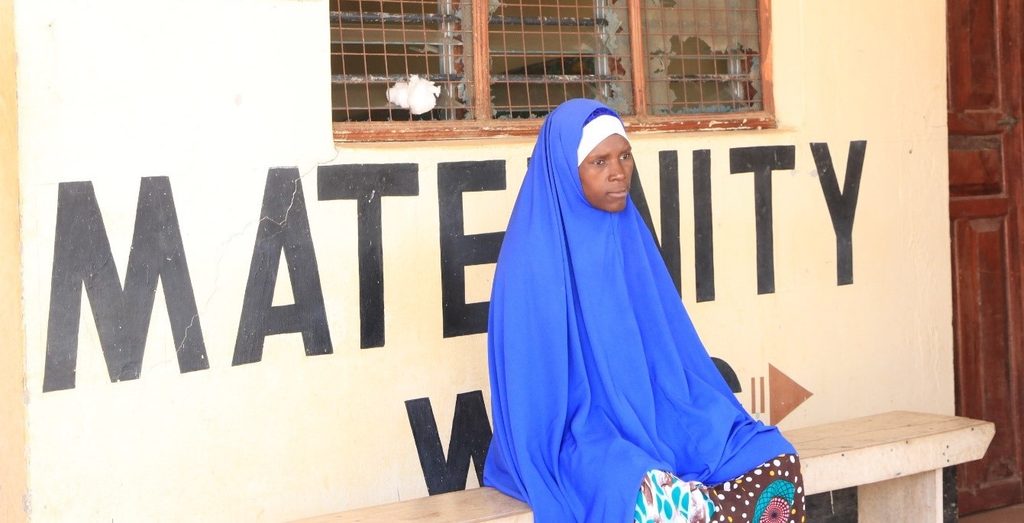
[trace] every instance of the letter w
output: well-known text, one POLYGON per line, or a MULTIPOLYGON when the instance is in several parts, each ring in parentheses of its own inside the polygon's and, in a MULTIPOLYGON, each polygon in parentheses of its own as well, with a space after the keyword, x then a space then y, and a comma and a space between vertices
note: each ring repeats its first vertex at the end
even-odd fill
POLYGON ((421 398, 406 401, 406 408, 429 495, 433 495, 465 489, 471 458, 474 464, 478 482, 483 485, 483 469, 492 434, 481 390, 459 394, 457 397, 447 459, 445 458, 429 398, 421 398))

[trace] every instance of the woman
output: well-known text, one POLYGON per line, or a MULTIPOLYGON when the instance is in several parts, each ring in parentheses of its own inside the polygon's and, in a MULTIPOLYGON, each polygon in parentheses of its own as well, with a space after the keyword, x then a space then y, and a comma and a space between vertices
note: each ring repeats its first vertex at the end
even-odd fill
POLYGON ((530 504, 539 523, 576 521, 615 522, 681 519, 685 521, 802 521, 803 497, 795 451, 776 429, 752 419, 738 402, 703 347, 681 303, 651 235, 627 194, 634 167, 627 136, 616 113, 596 101, 577 99, 563 103, 548 116, 540 132, 501 249, 491 298, 488 340, 494 433, 485 467, 484 483, 530 504))

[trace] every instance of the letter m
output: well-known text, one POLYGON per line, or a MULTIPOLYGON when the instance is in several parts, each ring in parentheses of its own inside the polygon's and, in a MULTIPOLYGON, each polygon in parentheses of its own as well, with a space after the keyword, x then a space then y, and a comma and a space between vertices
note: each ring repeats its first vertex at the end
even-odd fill
POLYGON ((135 379, 139 376, 158 280, 162 282, 180 373, 205 369, 209 366, 169 182, 166 177, 149 177, 141 180, 134 231, 123 290, 121 285, 102 218, 91 182, 59 183, 43 388, 44 392, 74 388, 83 286, 88 298, 106 365, 111 382, 135 379))

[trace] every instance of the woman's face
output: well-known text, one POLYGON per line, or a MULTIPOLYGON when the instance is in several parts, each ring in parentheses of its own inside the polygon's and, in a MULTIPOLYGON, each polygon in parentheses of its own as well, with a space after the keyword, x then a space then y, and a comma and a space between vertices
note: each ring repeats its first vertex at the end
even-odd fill
POLYGON ((579 174, 584 194, 588 202, 594 207, 609 212, 618 212, 624 209, 634 170, 634 163, 629 142, 620 135, 613 134, 603 140, 590 152, 579 166, 579 174))

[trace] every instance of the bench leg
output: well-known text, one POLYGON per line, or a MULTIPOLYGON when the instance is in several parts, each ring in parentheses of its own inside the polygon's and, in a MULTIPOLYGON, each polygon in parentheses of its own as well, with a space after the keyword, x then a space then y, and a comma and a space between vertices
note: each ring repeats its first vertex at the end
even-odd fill
POLYGON ((942 523, 942 469, 938 469, 912 475, 870 484, 858 486, 858 522, 863 523, 875 523, 905 521, 907 522, 942 523))

